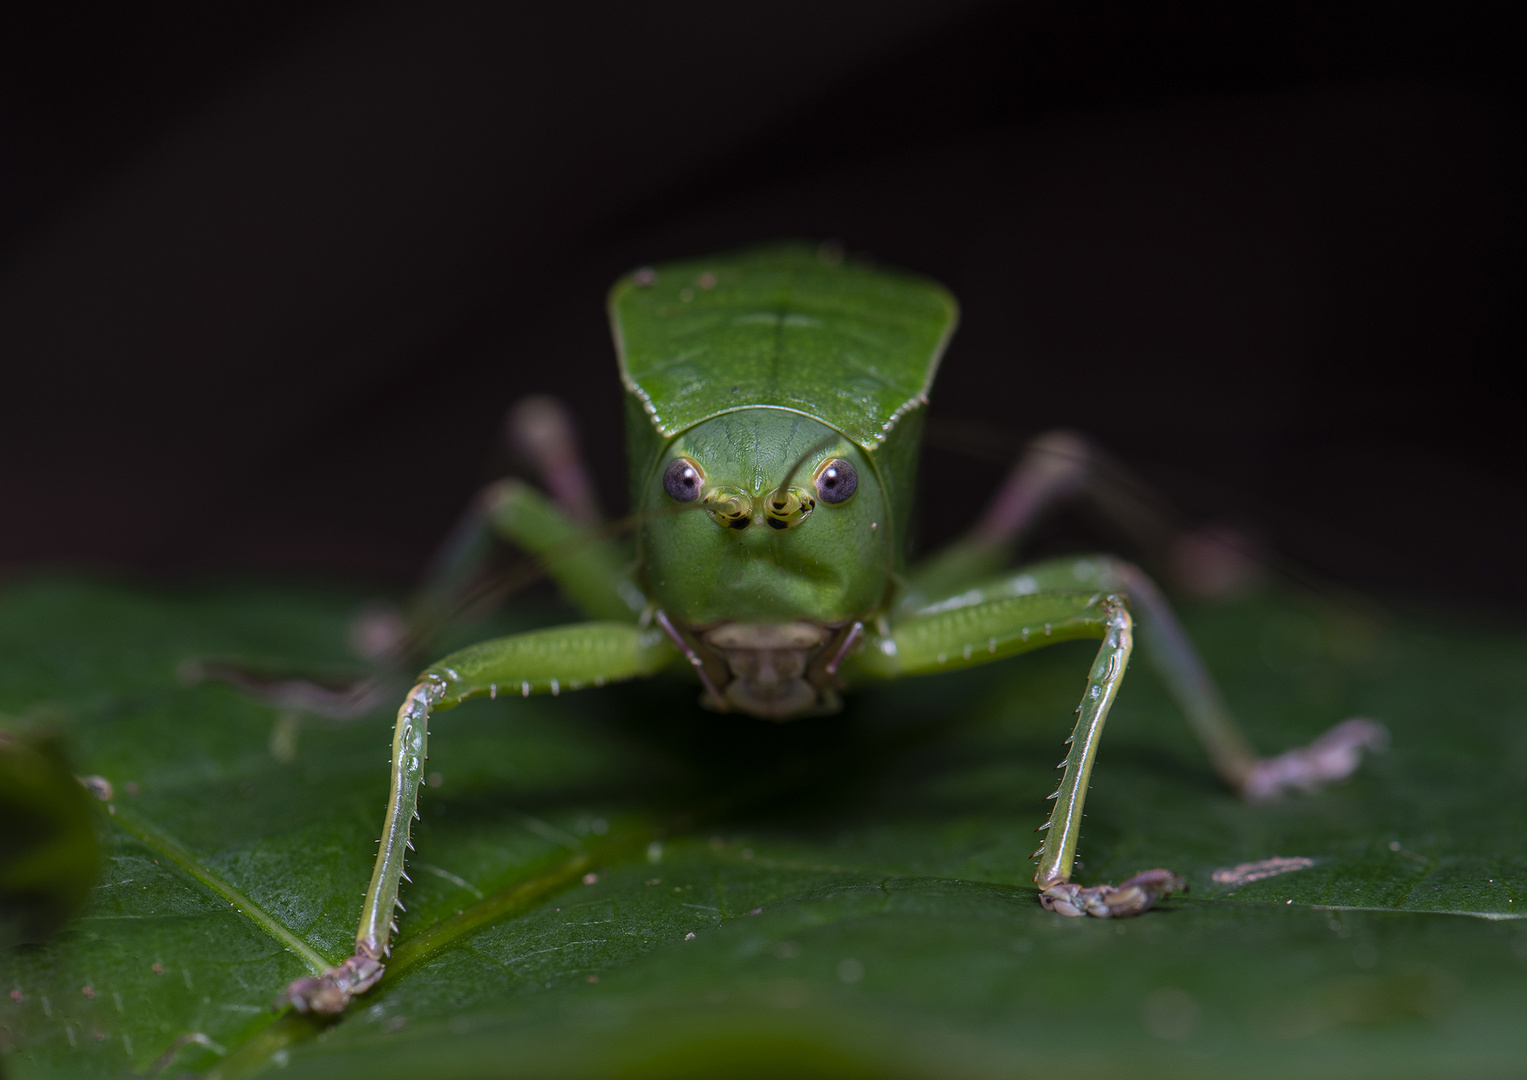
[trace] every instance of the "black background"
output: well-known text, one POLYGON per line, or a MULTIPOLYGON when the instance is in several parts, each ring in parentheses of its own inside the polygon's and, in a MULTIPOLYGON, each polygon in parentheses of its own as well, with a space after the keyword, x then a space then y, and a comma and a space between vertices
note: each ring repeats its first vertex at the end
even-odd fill
MULTIPOLYGON (((965 318, 934 392, 934 417, 1010 445, 1056 424, 1088 430, 1198 521, 1234 520, 1316 573, 1376 588, 1470 600, 1527 599, 1519 380, 1524 324, 1522 41, 1490 7, 1453 3, 984 3, 962 0, 566 5, 353 5, 226 2, 86 12, 57 4, 0 19, 0 567, 87 562, 152 573, 302 571, 407 581, 476 487, 505 464, 498 434, 505 406, 526 392, 555 392, 574 406, 607 507, 623 505, 619 394, 601 303, 609 281, 632 265, 781 236, 823 237, 945 281, 962 300, 965 318)), ((947 538, 973 517, 1002 467, 935 448, 924 463, 925 543, 947 538)))

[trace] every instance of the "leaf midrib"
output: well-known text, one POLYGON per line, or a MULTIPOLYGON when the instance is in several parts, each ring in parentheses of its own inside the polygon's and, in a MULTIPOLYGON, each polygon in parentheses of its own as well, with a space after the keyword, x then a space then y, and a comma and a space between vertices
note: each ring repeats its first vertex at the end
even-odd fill
POLYGON ((236 912, 248 919, 289 951, 295 954, 317 975, 335 965, 299 938, 256 902, 208 867, 190 851, 161 829, 133 812, 114 804, 109 808, 113 820, 140 842, 159 853, 219 896, 229 901, 236 912))

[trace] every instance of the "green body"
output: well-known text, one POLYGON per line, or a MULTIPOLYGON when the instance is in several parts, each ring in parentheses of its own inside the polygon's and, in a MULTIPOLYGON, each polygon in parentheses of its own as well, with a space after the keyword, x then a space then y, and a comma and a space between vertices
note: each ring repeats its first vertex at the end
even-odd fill
MULTIPOLYGON (((834 710, 857 682, 954 670, 1078 638, 1098 640, 1036 859, 1041 902, 1063 914, 1111 917, 1138 913, 1181 882, 1167 870, 1149 871, 1121 885, 1083 888, 1069 882, 1099 738, 1135 645, 1133 610, 1144 614, 1147 648, 1226 781, 1252 798, 1345 775, 1379 735, 1369 721, 1348 721, 1311 749, 1264 761, 1253 754, 1158 591, 1136 568, 1105 556, 1002 569, 1023 528, 1062 487, 1052 459, 1025 457, 980 527, 924 568, 903 567, 906 528, 927 393, 958 315, 949 292, 927 279, 844 260, 836 249, 782 246, 640 269, 614 285, 608 307, 627 398, 627 441, 637 546, 630 551, 521 482, 491 485, 471 522, 532 554, 592 621, 487 641, 449 656, 425 670, 398 713, 387 818, 352 960, 287 992, 297 1007, 334 1012, 381 977, 424 765, 430 715, 471 697, 560 692, 677 669, 695 678, 706 707, 786 720, 834 710)), ((435 608, 468 576, 457 569, 434 580, 435 608)))
POLYGON ((843 644, 845 628, 881 617, 893 601, 893 582, 901 567, 923 410, 959 308, 948 292, 932 281, 844 261, 836 252, 790 246, 642 269, 614 286, 608 308, 627 399, 627 435, 633 506, 641 521, 637 557, 641 587, 701 663, 709 704, 781 719, 835 708, 837 677, 812 664, 843 644), (693 462, 703 470, 705 498, 728 497, 744 508, 725 520, 679 510, 663 488, 664 470, 675 459, 693 462), (815 500, 800 481, 834 459, 851 463, 859 479, 855 494, 838 506, 815 500), (814 509, 789 528, 767 527, 766 500, 789 483, 814 509), (775 676, 783 665, 800 677, 770 681, 753 678, 761 662, 775 676))

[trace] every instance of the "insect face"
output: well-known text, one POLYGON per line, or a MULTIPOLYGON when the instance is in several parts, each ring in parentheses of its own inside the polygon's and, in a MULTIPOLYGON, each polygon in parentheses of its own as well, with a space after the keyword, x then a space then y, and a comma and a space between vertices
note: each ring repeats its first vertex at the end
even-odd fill
POLYGON ((694 624, 727 619, 790 617, 833 623, 858 617, 878 604, 885 591, 890 564, 891 529, 885 497, 868 457, 838 432, 804 415, 777 408, 755 408, 724 414, 688 430, 669 444, 652 471, 644 508, 653 512, 640 532, 649 593, 672 616, 694 624))

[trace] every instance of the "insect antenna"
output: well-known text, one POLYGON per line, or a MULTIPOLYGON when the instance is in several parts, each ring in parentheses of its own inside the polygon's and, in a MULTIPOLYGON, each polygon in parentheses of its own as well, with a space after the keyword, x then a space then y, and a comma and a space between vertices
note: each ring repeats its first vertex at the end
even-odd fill
POLYGON ((778 506, 783 504, 794 476, 807 461, 839 442, 841 437, 836 433, 831 433, 820 438, 800 454, 784 475, 782 480, 767 498, 778 506))

